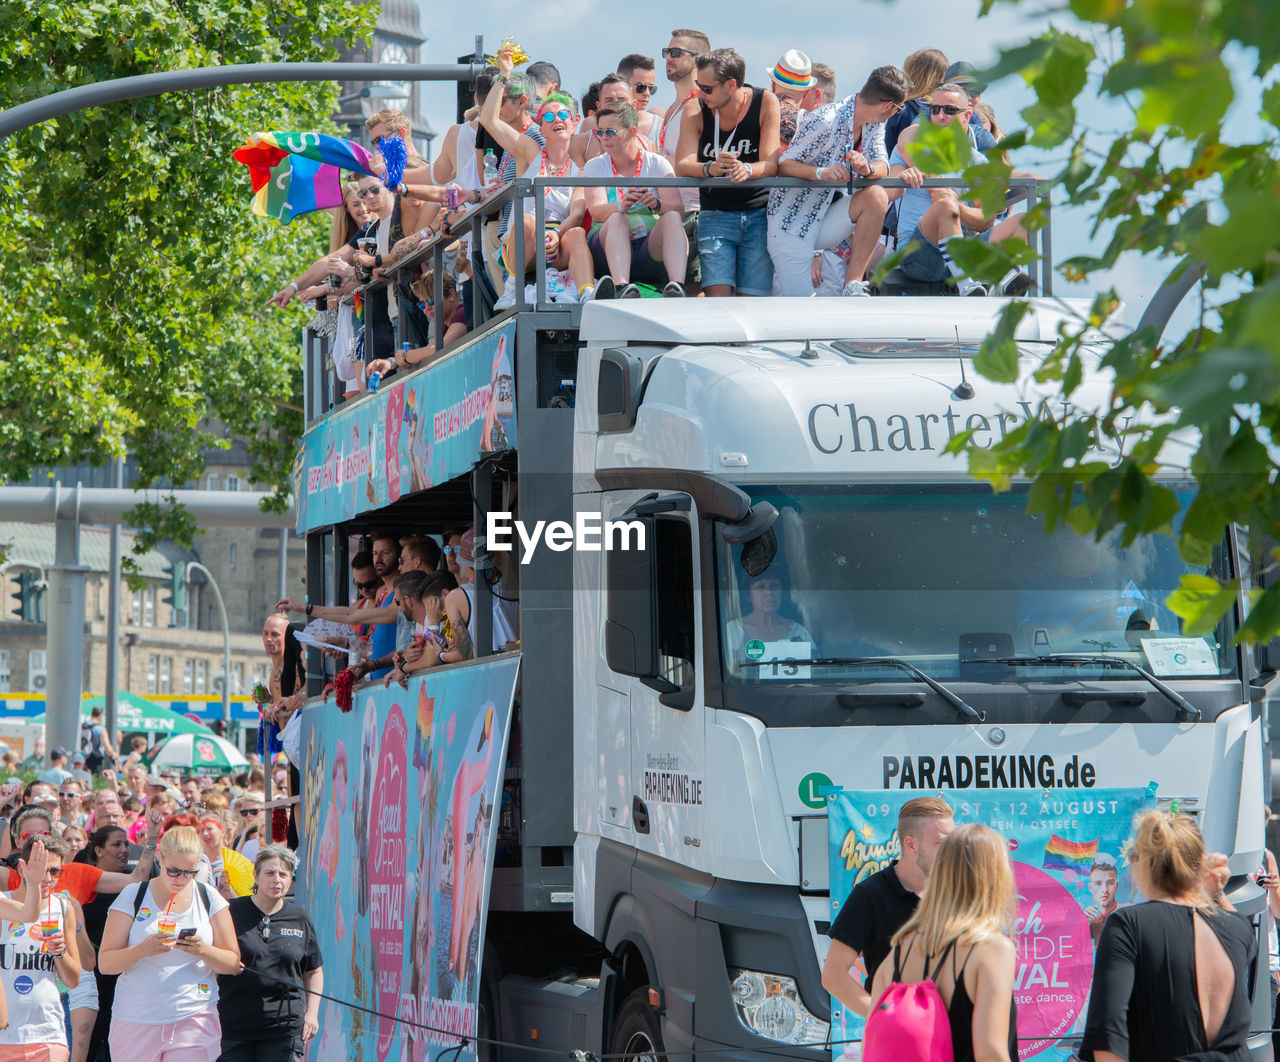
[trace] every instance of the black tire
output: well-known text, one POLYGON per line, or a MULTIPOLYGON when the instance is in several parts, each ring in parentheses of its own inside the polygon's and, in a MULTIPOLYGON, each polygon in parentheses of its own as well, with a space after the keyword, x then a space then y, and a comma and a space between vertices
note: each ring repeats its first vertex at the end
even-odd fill
POLYGON ((659 1062, 666 1057, 659 1020, 648 999, 649 988, 645 986, 633 991, 624 1001, 617 1014, 610 1041, 609 1054, 623 1062, 659 1062))

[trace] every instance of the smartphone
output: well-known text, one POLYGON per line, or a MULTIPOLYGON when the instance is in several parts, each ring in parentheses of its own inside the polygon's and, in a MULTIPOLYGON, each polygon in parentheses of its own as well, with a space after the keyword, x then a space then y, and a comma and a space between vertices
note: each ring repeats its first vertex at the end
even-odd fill
POLYGON ((197 929, 193 927, 189 927, 181 930, 178 935, 179 940, 189 939, 195 937, 197 929))

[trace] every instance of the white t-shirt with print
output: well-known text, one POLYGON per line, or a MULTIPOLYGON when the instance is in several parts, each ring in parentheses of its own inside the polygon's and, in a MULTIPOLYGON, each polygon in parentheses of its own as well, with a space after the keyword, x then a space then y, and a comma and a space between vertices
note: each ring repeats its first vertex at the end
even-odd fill
MULTIPOLYGON (((0 919, 0 979, 8 1006, 9 1024, 0 1034, 0 1045, 37 1044, 57 1044, 66 1046, 65 1021, 57 983, 53 955, 41 952, 42 934, 39 922, 28 924, 0 919)), ((54 897, 53 910, 65 938, 66 921, 65 899, 54 897)))
MULTIPOLYGON (((649 177, 674 177, 675 173, 671 163, 661 154, 642 150, 638 161, 640 173, 636 173, 636 163, 626 164, 616 170, 610 156, 606 153, 588 160, 582 168, 582 177, 607 177, 616 176, 625 180, 634 180, 649 177)), ((620 189, 615 186, 604 189, 607 201, 613 203, 618 202, 620 189)), ((644 190, 660 198, 660 189, 652 187, 644 190)), ((624 192, 632 189, 623 188, 624 192)))
MULTIPOLYGON (((146 1025, 168 1024, 215 1008, 218 1000, 217 974, 202 960, 176 947, 166 953, 141 958, 118 977, 112 1016, 117 1020, 146 1025)), ((158 922, 164 911, 164 905, 156 903, 147 883, 125 887, 110 908, 112 912, 121 912, 133 920, 127 944, 131 946, 138 944, 148 935, 158 933, 158 922), (149 889, 138 914, 134 915, 134 902, 139 888, 149 889)), ((207 945, 213 942, 211 916, 228 907, 226 900, 213 889, 206 887, 209 908, 207 912, 194 885, 192 900, 187 910, 173 915, 177 932, 190 927, 196 928, 198 937, 207 945)))

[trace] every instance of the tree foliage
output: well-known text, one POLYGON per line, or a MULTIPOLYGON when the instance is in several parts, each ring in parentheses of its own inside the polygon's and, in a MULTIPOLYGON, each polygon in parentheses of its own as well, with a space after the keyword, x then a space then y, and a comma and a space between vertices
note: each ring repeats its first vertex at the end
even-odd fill
MULTIPOLYGON (((1126 543, 1145 533, 1175 532, 1185 562, 1203 568, 1230 523, 1245 525, 1265 591, 1189 574, 1169 602, 1190 633, 1207 632, 1246 589, 1252 608, 1239 636, 1246 641, 1266 640, 1280 632, 1280 591, 1268 585, 1280 559, 1280 505, 1274 436, 1280 426, 1280 169, 1280 84, 1262 91, 1257 140, 1236 144, 1224 140, 1223 121, 1236 95, 1224 53, 1244 55, 1262 80, 1280 59, 1280 22, 1269 5, 1245 0, 1070 0, 1065 7, 1086 26, 1077 34, 1054 29, 1003 53, 991 76, 1023 77, 1034 98, 1005 142, 1012 149, 1028 144, 1064 153, 1068 161, 1055 176, 1054 198, 1088 210, 1101 252, 1059 263, 1056 270, 1069 280, 1085 281, 1116 264, 1124 252, 1140 251, 1157 271, 1204 270, 1198 323, 1176 342, 1131 327, 1110 342, 1101 364, 1115 375, 1108 408, 1082 422, 1077 415, 1025 423, 989 449, 967 448, 972 470, 1002 488, 1016 475, 1031 478, 1030 505, 1050 523, 1100 535, 1119 528, 1126 543), (1195 498, 1178 522, 1178 499, 1156 475, 1167 440, 1180 428, 1191 432, 1195 498), (1098 135, 1081 126, 1076 107, 1085 92, 1124 100, 1130 121, 1099 150, 1098 135), (1125 424, 1124 458, 1112 466, 1087 459, 1087 440, 1097 428, 1109 433, 1125 424)), ((1082 383, 1084 347, 1120 306, 1114 289, 1100 291, 1075 327, 1063 327, 1054 350, 1035 372, 1039 382, 1056 381, 1065 399, 1082 383)), ((1019 373, 1012 332, 1025 307, 1013 302, 978 359, 978 369, 992 379, 1013 381, 1019 373)), ((996 280, 1011 266, 1032 256, 1028 247, 952 242, 955 258, 983 279, 996 280)), ((995 161, 966 171, 981 192, 1002 191, 1009 167, 995 161)), ((945 157, 944 129, 926 138, 945 157)), ((1045 221, 1038 209, 1027 219, 1033 229, 1045 221)), ((985 9, 1019 0, 985 0, 985 9)))
MULTIPOLYGON (((224 432, 249 439, 254 482, 276 485, 279 503, 287 501, 290 465, 302 424, 297 322, 262 309, 270 292, 325 250, 329 217, 322 213, 287 227, 250 215, 248 174, 230 155, 251 131, 275 128, 328 130, 338 91, 333 83, 226 87, 129 101, 71 114, 16 134, 0 145, 5 166, 0 177, 0 259, 4 264, 0 318, 6 370, 0 378, 0 478, 24 479, 35 465, 104 461, 127 450, 138 459, 143 484, 181 485, 200 478, 203 447, 225 444, 224 432)), ((7 0, 0 8, 0 97, 7 107, 69 87, 155 71, 262 62, 336 59, 336 44, 366 40, 376 24, 377 3, 340 0, 107 0, 70 4, 41 0, 7 0)), ((180 515, 155 506, 137 514, 140 524, 187 539, 194 528, 180 515)))

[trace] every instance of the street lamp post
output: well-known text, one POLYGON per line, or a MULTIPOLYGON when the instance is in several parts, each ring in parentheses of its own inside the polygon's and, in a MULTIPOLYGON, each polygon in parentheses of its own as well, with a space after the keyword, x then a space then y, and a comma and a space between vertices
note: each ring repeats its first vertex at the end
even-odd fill
POLYGON ((404 100, 410 98, 410 92, 401 85, 374 83, 376 84, 367 85, 356 92, 340 96, 337 102, 341 106, 358 99, 377 99, 404 100))
POLYGON ((209 569, 199 562, 192 561, 187 563, 188 575, 191 569, 197 569, 205 575, 213 592, 222 623, 223 633, 223 666, 222 701, 222 715, 224 726, 224 734, 230 732, 230 712, 229 689, 231 677, 229 627, 223 600, 215 579, 209 569))

